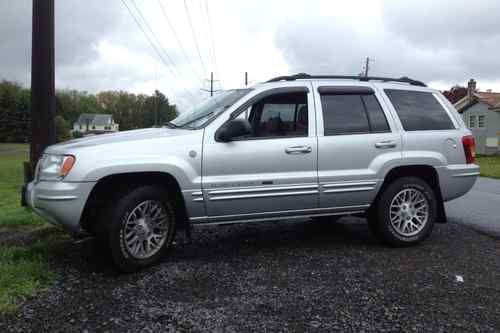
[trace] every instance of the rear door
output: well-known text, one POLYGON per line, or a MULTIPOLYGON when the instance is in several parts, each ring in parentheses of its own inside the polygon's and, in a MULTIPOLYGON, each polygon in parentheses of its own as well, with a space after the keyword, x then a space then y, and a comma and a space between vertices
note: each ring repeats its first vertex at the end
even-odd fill
POLYGON ((379 94, 369 83, 352 85, 354 83, 329 83, 325 81, 314 83, 315 102, 317 107, 318 149, 318 177, 320 188, 320 199, 319 206, 325 210, 338 211, 362 211, 366 209, 374 198, 377 189, 383 181, 380 171, 382 167, 401 159, 401 136, 395 125, 392 115, 385 110, 385 105, 379 94))

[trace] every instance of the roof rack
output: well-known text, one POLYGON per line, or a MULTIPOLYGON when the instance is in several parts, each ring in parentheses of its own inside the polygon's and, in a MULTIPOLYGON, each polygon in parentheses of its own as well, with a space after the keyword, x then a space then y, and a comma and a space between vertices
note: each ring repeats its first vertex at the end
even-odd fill
POLYGON ((305 73, 301 73, 293 75, 276 77, 266 81, 268 82, 291 81, 302 79, 347 79, 363 81, 369 81, 373 80, 387 82, 398 82, 407 83, 411 85, 426 87, 424 83, 407 77, 395 78, 363 76, 334 75, 312 75, 305 73))

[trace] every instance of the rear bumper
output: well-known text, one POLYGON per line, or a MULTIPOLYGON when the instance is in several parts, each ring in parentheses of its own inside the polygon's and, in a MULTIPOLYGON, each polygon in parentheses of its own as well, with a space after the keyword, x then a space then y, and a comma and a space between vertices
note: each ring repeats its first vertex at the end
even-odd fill
POLYGON ((60 226, 75 235, 79 235, 83 233, 80 224, 80 219, 87 199, 95 183, 91 182, 74 183, 72 182, 46 182, 42 181, 37 183, 31 182, 23 187, 22 201, 29 207, 48 222, 55 225, 60 226))
POLYGON ((444 201, 448 201, 464 195, 472 188, 480 174, 479 166, 474 164, 466 164, 462 165, 452 165, 441 167, 437 167, 436 169, 438 173, 442 196, 444 201))

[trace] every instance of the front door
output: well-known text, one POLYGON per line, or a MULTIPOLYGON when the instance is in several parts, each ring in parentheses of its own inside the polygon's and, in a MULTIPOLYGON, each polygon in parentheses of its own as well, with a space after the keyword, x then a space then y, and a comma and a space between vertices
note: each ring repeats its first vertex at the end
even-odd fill
POLYGON ((251 105, 246 105, 235 113, 240 117, 248 119, 253 129, 253 134, 227 142, 216 142, 212 131, 205 131, 203 158, 203 193, 209 221, 239 220, 265 218, 298 214, 304 210, 317 209, 318 197, 317 168, 317 147, 314 108, 309 82, 300 87, 294 87, 289 91, 280 90, 275 93, 264 92, 253 97, 251 105))

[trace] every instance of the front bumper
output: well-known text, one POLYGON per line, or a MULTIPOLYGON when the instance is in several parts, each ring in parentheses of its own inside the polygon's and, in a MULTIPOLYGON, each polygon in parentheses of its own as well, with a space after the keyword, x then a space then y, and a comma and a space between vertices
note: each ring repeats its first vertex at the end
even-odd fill
POLYGON ((80 224, 80 220, 86 202, 95 183, 96 182, 56 182, 40 181, 39 183, 31 182, 24 186, 22 192, 22 201, 29 207, 48 222, 55 225, 60 226, 75 235, 79 235, 83 233, 80 224))

